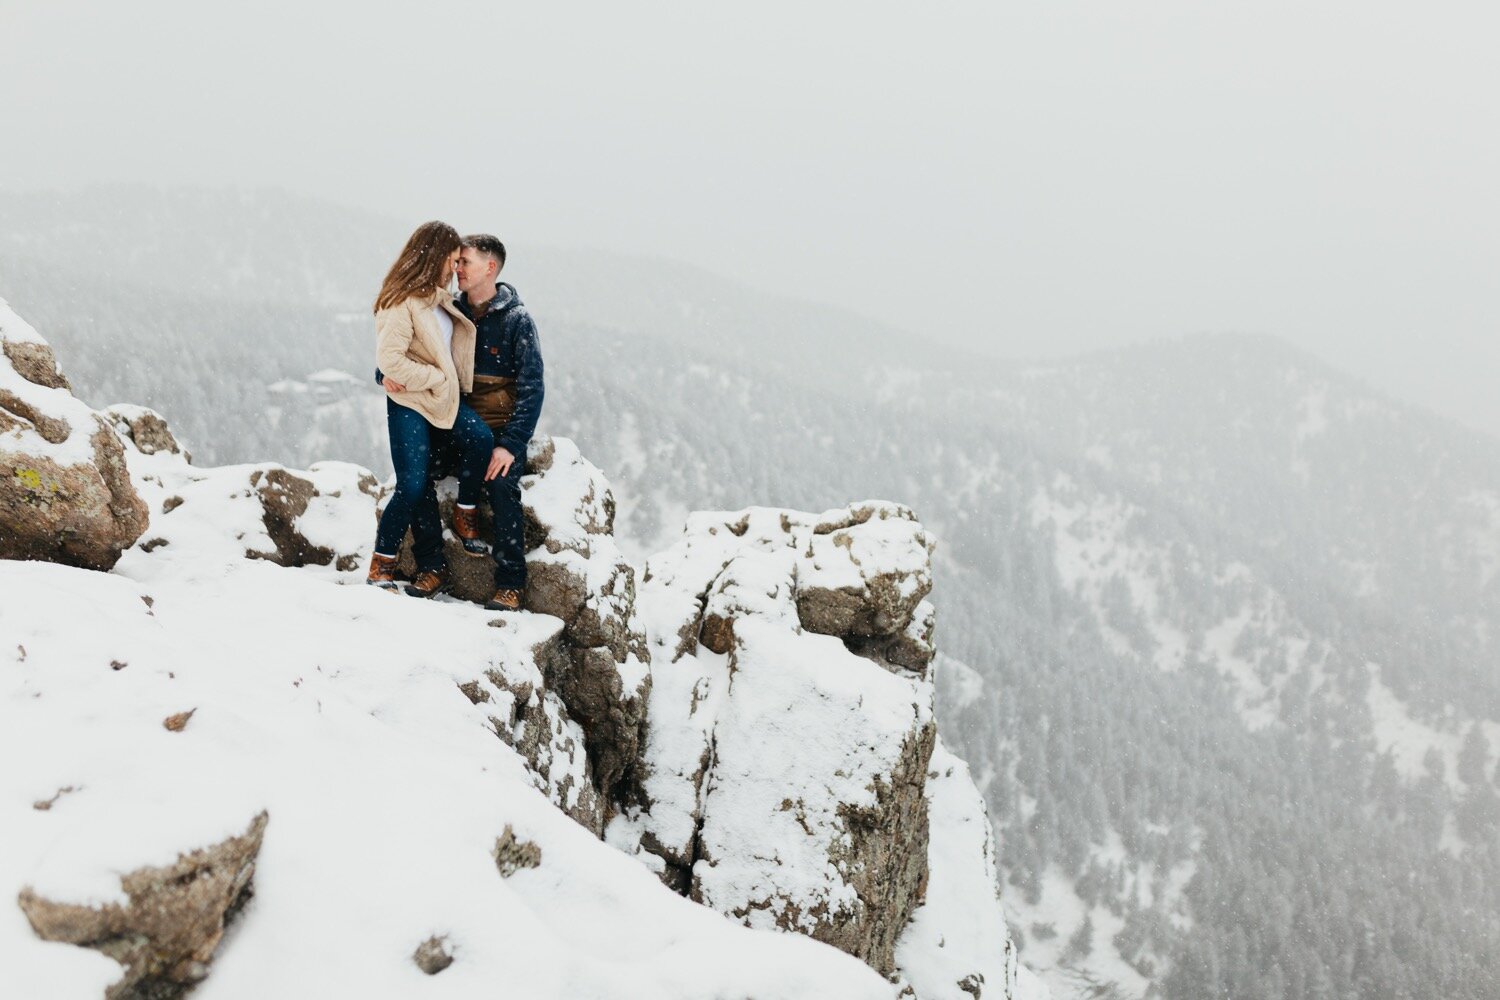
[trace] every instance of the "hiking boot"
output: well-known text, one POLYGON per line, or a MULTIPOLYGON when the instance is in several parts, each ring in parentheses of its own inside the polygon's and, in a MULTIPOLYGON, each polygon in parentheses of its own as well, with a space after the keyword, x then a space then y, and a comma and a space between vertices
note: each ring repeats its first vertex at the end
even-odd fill
POLYGON ((414 581, 405 588, 405 592, 411 596, 422 598, 430 598, 447 589, 449 578, 446 568, 435 570, 424 570, 418 573, 414 581))
POLYGON ((397 589, 396 573, 397 569, 397 558, 384 556, 377 553, 372 555, 372 559, 366 583, 393 592, 397 589))
POLYGON ((490 548, 481 540, 476 507, 465 508, 455 504, 454 513, 454 531, 466 552, 473 554, 487 554, 490 548))
POLYGON ((486 610, 499 611, 515 611, 520 610, 522 601, 522 591, 518 589, 499 588, 485 605, 486 610))

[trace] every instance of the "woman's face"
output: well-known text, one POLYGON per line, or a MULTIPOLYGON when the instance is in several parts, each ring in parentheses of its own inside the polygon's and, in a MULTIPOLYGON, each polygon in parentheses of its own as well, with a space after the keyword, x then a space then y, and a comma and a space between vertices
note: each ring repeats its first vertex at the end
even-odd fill
POLYGON ((448 257, 444 264, 441 276, 440 283, 441 287, 447 288, 451 282, 456 268, 461 250, 455 249, 448 257))

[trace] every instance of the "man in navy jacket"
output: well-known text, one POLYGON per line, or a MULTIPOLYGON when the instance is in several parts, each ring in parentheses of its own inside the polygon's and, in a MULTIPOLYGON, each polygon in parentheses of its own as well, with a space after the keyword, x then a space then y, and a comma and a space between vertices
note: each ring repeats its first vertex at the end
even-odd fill
MULTIPOLYGON (((544 395, 543 364, 535 323, 512 285, 496 281, 507 256, 503 243, 493 235, 481 234, 464 238, 457 271, 460 293, 455 304, 477 327, 473 393, 466 400, 484 417, 494 434, 495 447, 486 473, 493 524, 492 555, 496 565, 496 593, 486 607, 496 610, 519 609, 526 581, 520 481, 525 469, 527 446, 538 422, 544 395)), ((457 507, 454 530, 469 551, 482 551, 475 508, 457 507)))

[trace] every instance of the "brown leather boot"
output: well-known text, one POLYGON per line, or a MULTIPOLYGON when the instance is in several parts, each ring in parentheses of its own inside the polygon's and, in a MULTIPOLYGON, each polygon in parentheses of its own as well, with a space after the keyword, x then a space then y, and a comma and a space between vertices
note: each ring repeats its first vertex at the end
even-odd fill
POLYGON ((414 581, 405 587, 405 591, 408 595, 421 598, 430 598, 447 589, 449 578, 447 570, 443 568, 438 570, 426 570, 419 572, 414 581))
POLYGON ((466 552, 474 554, 484 554, 488 552, 488 546, 481 540, 476 507, 466 509, 456 504, 454 510, 454 531, 466 552))
POLYGON ((372 559, 366 583, 393 592, 398 588, 395 575, 397 570, 397 558, 383 556, 377 553, 372 555, 372 559))
POLYGON ((522 602, 522 591, 517 589, 499 588, 485 605, 487 610, 498 611, 515 611, 520 610, 522 602))

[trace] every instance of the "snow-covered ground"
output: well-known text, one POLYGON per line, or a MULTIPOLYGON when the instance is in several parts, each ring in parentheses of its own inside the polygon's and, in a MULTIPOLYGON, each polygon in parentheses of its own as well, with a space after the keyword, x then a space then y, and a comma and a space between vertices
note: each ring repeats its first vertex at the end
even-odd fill
MULTIPOLYGON (((251 901, 197 995, 215 997, 486 995, 500 983, 508 995, 535 997, 890 997, 893 990, 864 964, 799 936, 748 930, 670 892, 639 864, 605 846, 551 804, 458 686, 494 669, 516 677, 535 670, 528 649, 561 624, 544 616, 508 615, 501 629, 479 608, 398 598, 324 574, 251 562, 194 576, 175 563, 142 559, 109 575, 38 563, 0 562, 0 715, 0 754, 16 765, 0 771, 0 897, 12 899, 27 885, 49 898, 89 904, 120 898, 119 875, 240 833, 262 809, 270 814, 251 901), (489 853, 505 827, 542 848, 541 866, 502 878, 489 853), (431 980, 410 960, 415 947, 432 935, 447 936, 458 960, 431 980), (162 721, 186 710, 194 713, 180 732, 168 731, 162 721)), ((37 940, 17 907, 0 907, 7 997, 98 997, 120 966, 95 951, 37 940)))

